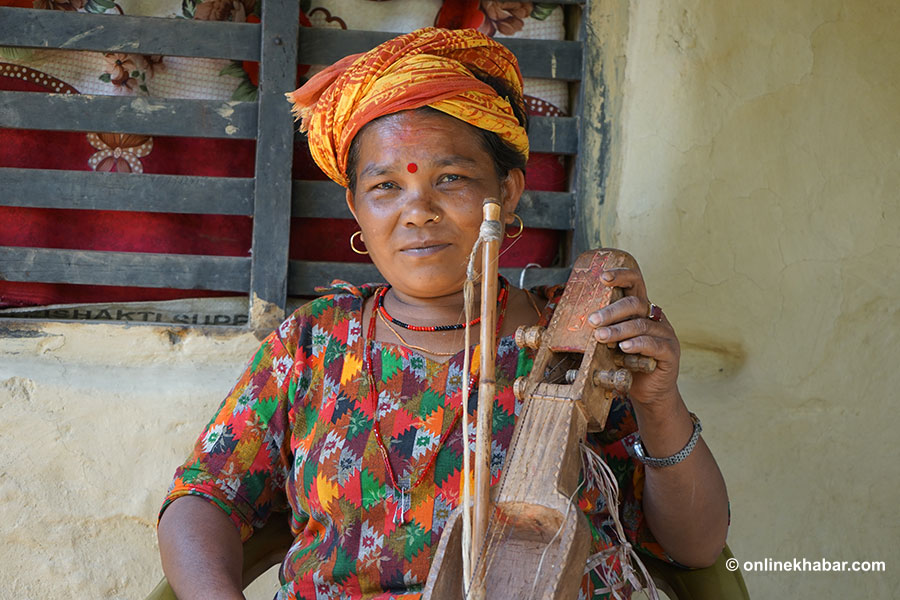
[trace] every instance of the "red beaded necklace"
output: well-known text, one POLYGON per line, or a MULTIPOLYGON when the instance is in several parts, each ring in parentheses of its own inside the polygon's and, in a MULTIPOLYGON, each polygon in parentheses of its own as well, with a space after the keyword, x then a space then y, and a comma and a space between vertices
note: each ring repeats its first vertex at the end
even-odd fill
MULTIPOLYGON (((449 325, 425 326, 410 325, 397 319, 389 314, 384 304, 384 299, 391 286, 386 286, 381 288, 376 292, 375 299, 375 309, 379 311, 384 318, 399 326, 412 331, 428 332, 458 330, 466 327, 466 323, 461 323, 449 325)), ((505 306, 506 301, 508 297, 508 284, 504 277, 499 277, 500 289, 498 293, 498 302, 505 306)), ((469 322, 469 326, 474 326, 480 322, 480 316, 469 322)))
MULTIPOLYGON (((377 411, 377 392, 375 382, 373 360, 373 349, 375 333, 375 328, 379 306, 377 300, 379 293, 382 297, 388 287, 378 289, 372 316, 370 320, 366 341, 366 369, 369 386, 367 397, 372 410, 374 421, 373 430, 392 488, 400 493, 400 498, 393 519, 393 523, 401 523, 405 522, 406 505, 409 498, 409 493, 421 483, 434 464, 440 449, 453 431, 462 414, 462 401, 455 413, 452 422, 440 439, 427 464, 415 481, 405 486, 399 484, 390 460, 388 451, 381 434, 377 411)), ((499 308, 495 335, 499 335, 506 308, 508 294, 498 294, 499 308)), ((478 374, 472 374, 469 379, 468 388, 470 398, 478 380, 478 374)), ((507 288, 505 279, 500 277, 504 292, 507 288)))

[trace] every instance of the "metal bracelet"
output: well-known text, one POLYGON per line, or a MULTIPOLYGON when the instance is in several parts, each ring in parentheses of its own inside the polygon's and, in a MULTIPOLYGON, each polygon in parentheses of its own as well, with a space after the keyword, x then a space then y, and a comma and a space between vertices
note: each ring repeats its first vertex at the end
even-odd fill
POLYGON ((641 440, 637 435, 633 445, 634 453, 638 460, 649 467, 660 468, 674 465, 679 463, 686 459, 694 449, 702 431, 702 426, 700 420, 693 412, 689 413, 693 424, 693 433, 684 448, 675 454, 664 458, 655 458, 648 456, 641 440))

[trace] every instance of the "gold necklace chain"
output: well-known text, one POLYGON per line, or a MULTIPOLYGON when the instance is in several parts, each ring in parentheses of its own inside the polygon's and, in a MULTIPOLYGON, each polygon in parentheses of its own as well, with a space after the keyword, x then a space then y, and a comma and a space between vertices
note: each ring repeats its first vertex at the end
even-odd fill
POLYGON ((411 344, 403 338, 387 319, 382 315, 380 311, 376 311, 379 317, 382 321, 394 334, 400 341, 404 345, 415 350, 436 356, 449 357, 455 356, 458 352, 452 352, 448 353, 433 351, 411 344))

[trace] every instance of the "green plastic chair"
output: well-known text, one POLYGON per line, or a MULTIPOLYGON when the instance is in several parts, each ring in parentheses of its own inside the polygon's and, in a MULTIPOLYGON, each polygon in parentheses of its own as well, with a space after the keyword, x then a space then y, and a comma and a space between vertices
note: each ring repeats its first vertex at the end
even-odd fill
POLYGON ((714 564, 706 568, 689 570, 679 568, 654 558, 641 557, 657 587, 673 600, 749 600, 750 597, 740 570, 731 571, 726 568, 726 561, 735 557, 727 544, 714 564))
MULTIPOLYGON (((749 595, 740 571, 729 571, 725 565, 726 560, 734 557, 727 545, 714 565, 702 569, 684 570, 655 559, 641 557, 658 587, 673 600, 749 600, 749 595)), ((282 561, 292 542, 286 519, 271 518, 266 526, 255 533, 244 545, 243 581, 246 586, 272 566, 282 561)), ((145 600, 178 600, 164 578, 145 600)))

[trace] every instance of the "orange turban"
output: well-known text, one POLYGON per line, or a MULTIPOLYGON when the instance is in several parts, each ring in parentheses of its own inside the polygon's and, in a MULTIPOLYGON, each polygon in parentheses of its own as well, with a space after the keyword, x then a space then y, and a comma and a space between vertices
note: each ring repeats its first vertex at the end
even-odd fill
POLYGON ((396 37, 363 54, 347 56, 314 76, 302 87, 286 95, 293 104, 295 117, 302 118, 301 131, 308 131, 308 142, 313 159, 330 178, 345 187, 350 183, 347 174, 347 156, 352 139, 366 123, 388 114, 428 106, 457 118, 476 127, 494 132, 515 149, 528 157, 528 140, 525 130, 519 123, 507 98, 500 97, 493 88, 477 79, 473 73, 500 79, 516 92, 521 103, 522 79, 515 56, 502 45, 474 30, 447 30, 429 27, 396 37))

